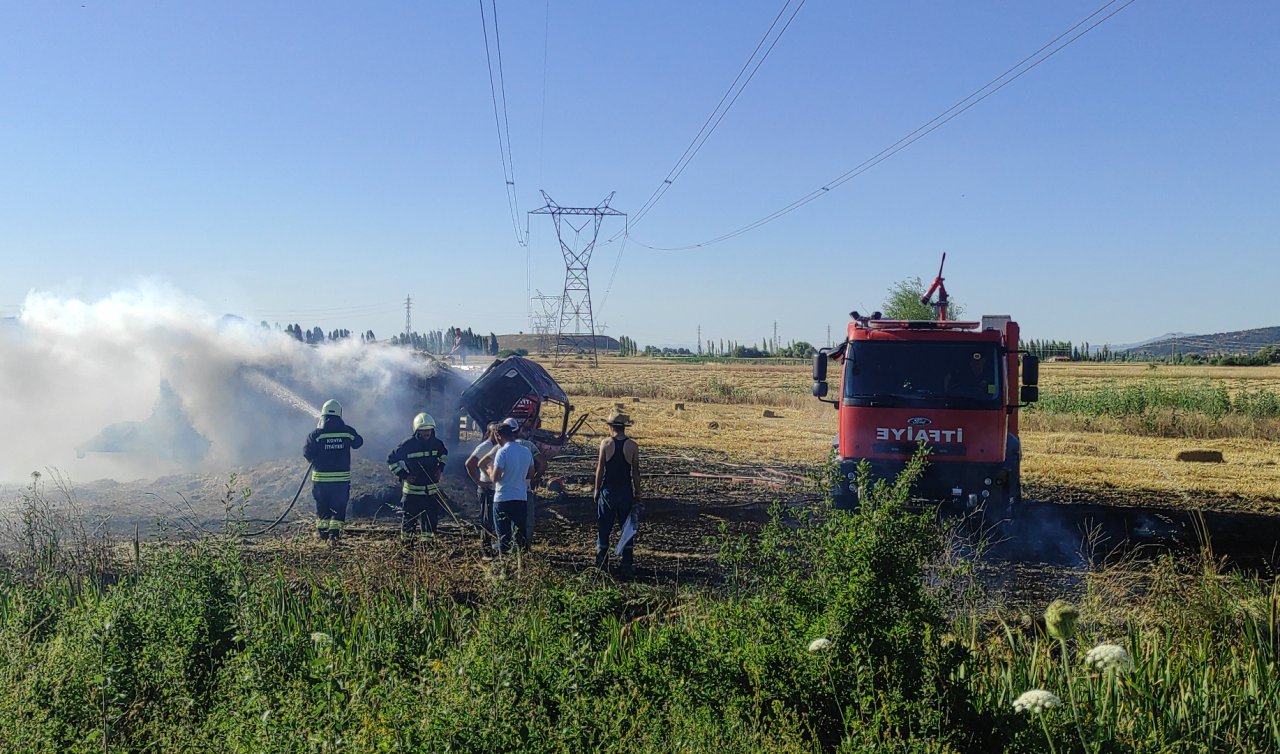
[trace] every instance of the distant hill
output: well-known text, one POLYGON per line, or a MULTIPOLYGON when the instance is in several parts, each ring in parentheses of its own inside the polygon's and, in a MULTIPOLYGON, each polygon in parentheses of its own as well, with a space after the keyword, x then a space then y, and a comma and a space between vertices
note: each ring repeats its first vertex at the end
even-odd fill
MULTIPOLYGON (((1120 352, 1127 351, 1147 346, 1151 344, 1179 339, 1187 339, 1200 337, 1199 335, 1191 333, 1179 332, 1171 332, 1137 342, 1124 344, 1116 344, 1110 345, 1111 352, 1120 352)), ((1097 350, 1101 346, 1094 346, 1093 350, 1097 350)))
MULTIPOLYGON (((522 349, 531 354, 545 352, 549 353, 554 352, 556 343, 556 334, 545 335, 523 334, 514 334, 498 335, 499 351, 518 350, 522 349)), ((619 350, 620 345, 617 339, 603 335, 595 335, 595 342, 597 351, 615 351, 619 350)))
POLYGON ((1168 356, 1175 354, 1183 355, 1224 356, 1229 355, 1252 354, 1267 346, 1280 346, 1280 326, 1204 335, 1194 335, 1172 334, 1127 348, 1116 348, 1112 350, 1137 358, 1148 358, 1168 356))

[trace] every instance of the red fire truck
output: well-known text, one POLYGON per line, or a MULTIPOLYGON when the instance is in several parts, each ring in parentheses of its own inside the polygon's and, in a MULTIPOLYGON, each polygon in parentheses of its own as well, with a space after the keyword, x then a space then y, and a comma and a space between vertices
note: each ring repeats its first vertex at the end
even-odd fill
POLYGON ((998 517, 1013 515, 1013 505, 1020 500, 1021 445, 1018 436, 1019 408, 1038 399, 1038 360, 1019 350, 1019 326, 1007 315, 988 315, 973 323, 947 320, 948 300, 941 269, 922 302, 936 309, 934 320, 889 320, 876 313, 866 316, 852 311, 846 340, 834 348, 820 350, 815 358, 813 395, 839 411, 837 446, 839 474, 834 491, 834 508, 853 509, 858 504, 857 467, 865 459, 874 478, 894 479, 922 444, 928 448, 928 465, 913 491, 916 498, 960 503, 998 517), (842 379, 838 398, 828 399, 827 369, 830 358, 842 363, 842 379))

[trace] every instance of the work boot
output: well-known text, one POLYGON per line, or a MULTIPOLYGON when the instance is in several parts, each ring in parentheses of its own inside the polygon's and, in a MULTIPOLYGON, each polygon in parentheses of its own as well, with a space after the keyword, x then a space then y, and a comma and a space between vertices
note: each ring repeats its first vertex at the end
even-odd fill
POLYGON ((329 521, 324 519, 317 519, 316 524, 316 528, 318 539, 321 541, 326 541, 329 537, 329 521))
POLYGON ((621 561, 618 575, 621 580, 630 580, 634 578, 634 567, 632 558, 630 552, 624 552, 621 561))

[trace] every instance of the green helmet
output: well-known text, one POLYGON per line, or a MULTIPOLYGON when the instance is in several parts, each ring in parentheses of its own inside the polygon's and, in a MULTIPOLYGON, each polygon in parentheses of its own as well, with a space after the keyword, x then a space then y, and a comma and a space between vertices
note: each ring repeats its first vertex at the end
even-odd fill
POLYGON ((341 417, 342 411, 341 403, 334 399, 329 399, 323 405, 321 411, 321 416, 330 416, 341 417))
POLYGON ((424 412, 416 415, 413 421, 413 430, 415 433, 420 430, 427 429, 434 430, 436 425, 433 417, 429 414, 424 412))

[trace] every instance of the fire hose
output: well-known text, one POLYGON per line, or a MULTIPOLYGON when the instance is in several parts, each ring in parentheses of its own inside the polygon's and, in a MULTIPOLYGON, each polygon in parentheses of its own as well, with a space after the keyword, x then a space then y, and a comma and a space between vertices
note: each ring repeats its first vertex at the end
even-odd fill
POLYGON ((259 536, 269 532, 279 525, 291 511, 296 503, 307 481, 310 477, 310 473, 315 463, 310 463, 305 471, 301 482, 292 500, 281 515, 272 523, 266 527, 260 530, 246 533, 244 536, 259 536))

